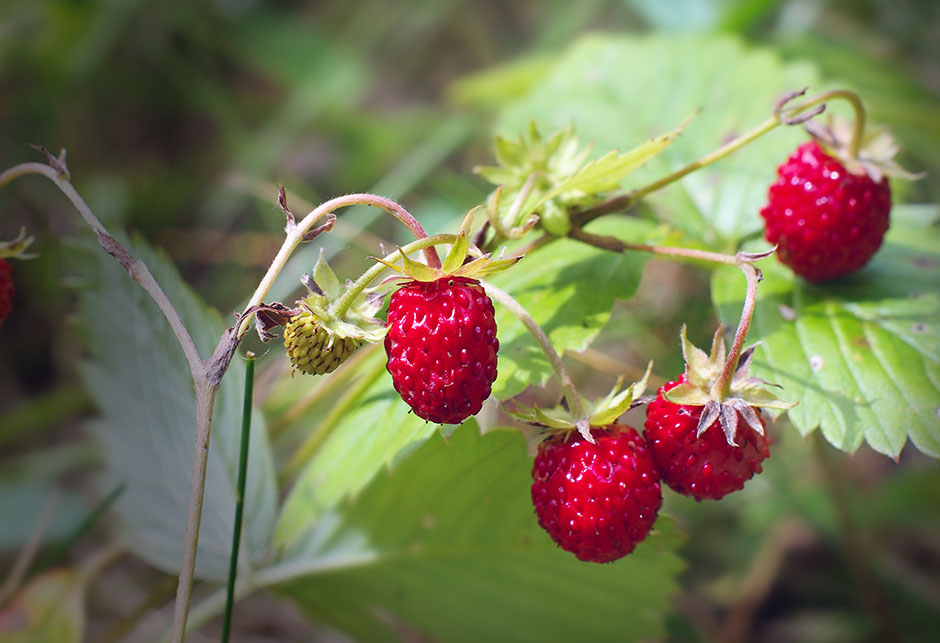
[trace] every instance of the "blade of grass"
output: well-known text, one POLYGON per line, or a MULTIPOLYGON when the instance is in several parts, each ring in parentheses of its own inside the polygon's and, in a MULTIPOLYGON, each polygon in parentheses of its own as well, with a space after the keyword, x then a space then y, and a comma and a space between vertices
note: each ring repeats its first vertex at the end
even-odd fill
POLYGON ((235 514, 232 541, 232 549, 227 587, 226 603, 221 641, 227 643, 229 639, 234 598, 235 581, 237 574, 238 557, 240 545, 245 490, 252 405, 255 357, 253 353, 247 352, 243 415, 239 463, 235 514))

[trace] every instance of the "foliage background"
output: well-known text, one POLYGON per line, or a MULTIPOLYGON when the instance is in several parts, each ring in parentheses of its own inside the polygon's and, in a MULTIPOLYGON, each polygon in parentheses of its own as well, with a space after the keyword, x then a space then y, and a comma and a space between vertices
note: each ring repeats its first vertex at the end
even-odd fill
MULTIPOLYGON (((6 0, 0 14, 0 168, 34 158, 26 142, 67 147, 75 184, 106 224, 129 229, 164 250, 194 290, 224 314, 239 307, 279 245, 283 218, 272 203, 277 180, 293 191, 295 210, 337 194, 367 189, 402 200, 434 232, 485 197, 488 186, 468 170, 491 159, 490 138, 500 101, 468 95, 467 75, 512 61, 521 74, 507 77, 504 93, 526 88, 526 78, 586 32, 724 34, 773 50, 785 61, 812 60, 825 78, 845 81, 862 94, 876 120, 889 122, 906 150, 904 164, 940 176, 940 7, 931 1, 716 1, 459 2, 452 0, 263 3, 244 0, 197 2, 6 0)), ((863 640, 887 631, 901 640, 927 640, 940 612, 940 483, 935 462, 907 448, 897 464, 864 447, 851 458, 801 438, 790 426, 779 427, 778 445, 765 473, 737 498, 704 506, 670 497, 668 511, 691 537, 680 550, 687 565, 669 619, 669 639, 694 641, 750 635, 761 640, 863 640)), ((0 526, 4 564, 22 547, 52 487, 62 490, 49 540, 63 538, 103 497, 97 476, 104 454, 85 424, 99 412, 78 377, 85 349, 73 318, 77 297, 62 285, 71 260, 59 248, 78 228, 65 200, 38 180, 26 179, 0 192, 0 224, 5 236, 27 224, 42 257, 16 266, 15 311, 0 331, 0 512, 16 518, 0 526)), ((623 371, 655 358, 661 377, 680 369, 675 340, 679 323, 689 323, 701 344, 714 324, 704 272, 653 260, 634 300, 619 304, 594 348, 618 360, 612 364, 593 355, 572 365, 587 390, 609 384, 597 370, 623 371)), ((173 589, 157 571, 125 560, 92 586, 89 603, 91 641, 121 634, 116 626, 156 590, 159 606, 173 589)), ((356 275, 379 244, 400 241, 396 227, 365 210, 343 214, 331 242, 338 273, 356 275)), ((338 636, 296 614, 282 596, 253 598, 239 613, 239 636, 290 639, 338 636)), ((273 466, 283 472, 305 429, 283 420, 288 403, 275 395, 268 406, 273 466)), ((70 549, 68 560, 79 561, 112 527, 107 519, 70 549)), ((940 183, 930 178, 910 186, 903 199, 936 204, 940 183)), ((166 620, 166 613, 153 608, 137 627, 166 620)), ((289 299, 287 274, 277 295, 289 299)))

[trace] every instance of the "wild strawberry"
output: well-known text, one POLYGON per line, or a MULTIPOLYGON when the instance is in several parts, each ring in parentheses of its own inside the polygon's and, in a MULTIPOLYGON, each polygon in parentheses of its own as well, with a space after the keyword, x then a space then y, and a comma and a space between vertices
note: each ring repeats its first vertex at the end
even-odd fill
POLYGON ((464 277, 451 276, 429 281, 410 281, 401 286, 390 298, 385 346, 388 357, 387 367, 396 390, 419 417, 435 423, 457 424, 480 411, 482 404, 490 395, 492 382, 496 379, 498 342, 493 304, 477 280, 464 277))
POLYGON ((15 291, 14 284, 9 263, 4 259, 0 258, 0 325, 11 311, 12 299, 15 291))
POLYGON ((863 132, 857 131, 855 125, 836 115, 827 122, 809 121, 804 125, 815 140, 804 143, 777 169, 778 179, 768 190, 768 204, 760 211, 765 223, 765 239, 778 246, 777 258, 803 278, 815 282, 838 278, 862 268, 880 247, 889 225, 891 197, 887 176, 916 179, 921 176, 906 171, 892 159, 899 149, 885 128, 869 128, 863 132))
POLYGON ((341 337, 331 333, 321 325, 317 317, 309 311, 305 310, 289 319, 284 330, 284 343, 293 368, 312 375, 319 375, 332 372, 341 364, 361 345, 362 341, 352 337, 341 337))
POLYGON ((645 438, 663 481, 676 492, 700 499, 718 499, 743 487, 744 483, 761 470, 761 462, 769 456, 769 442, 759 408, 787 409, 795 405, 781 399, 765 388, 766 382, 747 374, 754 346, 727 360, 721 327, 715 333, 711 353, 707 355, 688 341, 684 326, 680 336, 687 370, 677 379, 661 387, 655 400, 648 405, 645 426, 645 438))
MULTIPOLYGON (((660 388, 657 397, 648 406, 645 427, 645 438, 664 483, 678 493, 694 497, 698 500, 707 499, 717 500, 734 491, 740 490, 753 475, 762 471, 762 461, 769 456, 770 438, 752 429, 743 418, 739 418, 733 444, 729 444, 718 418, 698 436, 697 431, 704 407, 675 404, 665 399, 664 393, 687 381, 684 373, 675 381, 669 382, 660 388)), ((753 409, 763 429, 765 426, 758 409, 753 409)))
POLYGON ((816 140, 801 144, 794 154, 777 169, 778 178, 768 191, 768 204, 760 211, 765 223, 765 239, 776 246, 778 259, 808 281, 825 281, 848 274, 864 266, 879 248, 888 229, 891 204, 891 192, 886 176, 876 182, 867 174, 853 174, 838 160, 822 150, 816 140))
POLYGON ((590 432, 593 443, 573 431, 561 431, 550 434, 540 445, 533 465, 531 494, 539 524, 559 546, 584 561, 604 563, 626 556, 648 535, 657 517, 662 501, 659 475, 648 449, 634 428, 618 424, 612 424, 602 427, 591 427, 590 432))

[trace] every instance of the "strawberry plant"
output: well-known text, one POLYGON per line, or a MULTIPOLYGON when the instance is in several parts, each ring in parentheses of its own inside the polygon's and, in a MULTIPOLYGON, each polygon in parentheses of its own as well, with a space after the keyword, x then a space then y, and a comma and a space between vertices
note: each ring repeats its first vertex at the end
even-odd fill
MULTIPOLYGON (((166 634, 174 642, 224 612, 225 633, 238 600, 267 589, 295 603, 302 613, 365 641, 420 637, 444 640, 556 639, 664 636, 668 600, 677 592, 682 524, 668 511, 679 495, 746 504, 782 435, 820 433, 835 447, 851 454, 863 444, 896 459, 908 440, 928 457, 940 458, 936 217, 925 210, 893 203, 888 181, 915 179, 892 160, 897 146, 867 124, 863 98, 848 90, 789 91, 817 80, 814 70, 750 52, 727 40, 587 38, 533 77, 523 94, 503 97, 491 163, 475 169, 491 190, 468 212, 454 212, 434 235, 399 202, 366 192, 328 199, 298 218, 286 187, 276 193, 286 232, 258 284, 247 288, 235 320, 227 323, 189 288, 169 260, 142 238, 104 225, 73 185, 64 153, 0 172, 0 188, 25 175, 40 175, 60 189, 93 233, 76 239, 68 252, 85 350, 81 375, 100 415, 90 427, 103 451, 106 484, 119 485, 114 508, 123 549, 178 579, 166 634), (629 346, 646 368, 625 368, 606 397, 587 394, 613 376, 574 370, 575 362, 624 321, 615 304, 635 297, 649 257, 707 269, 715 317, 669 341, 683 362, 651 363, 642 341, 629 346), (374 243, 369 263, 345 261, 359 249, 327 252, 345 207, 368 206, 389 215, 414 237, 391 251, 374 243), (703 49, 732 68, 701 68, 683 101, 642 60, 700 60, 703 49), (844 102, 852 125, 822 119, 844 102), (713 334, 710 354, 686 337, 713 334), (796 143, 798 151, 772 177, 775 164, 796 143), (283 276, 300 262, 300 289, 283 276), (252 394, 255 359, 261 369, 258 394, 252 394), (774 81, 751 92, 754 76, 774 81), (659 379, 654 396, 643 395, 651 379, 659 379)), ((91 572, 27 584, 0 616, 0 633, 29 634, 32 605, 46 603, 46 586, 80 597, 91 572)), ((0 258, 0 320, 8 309, 9 270, 0 258)))

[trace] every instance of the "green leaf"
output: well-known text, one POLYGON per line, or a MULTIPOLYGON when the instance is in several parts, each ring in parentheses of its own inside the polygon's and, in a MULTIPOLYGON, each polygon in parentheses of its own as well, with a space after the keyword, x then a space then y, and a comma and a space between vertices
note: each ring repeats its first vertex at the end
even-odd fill
POLYGON ((531 461, 523 437, 516 431, 496 430, 481 436, 473 422, 463 425, 447 441, 438 433, 389 472, 378 477, 340 512, 324 517, 306 539, 267 575, 282 580, 279 588, 311 618, 342 629, 357 640, 396 641, 403 639, 455 641, 504 640, 514 632, 518 640, 650 640, 664 635, 663 623, 682 563, 674 552, 680 541, 669 518, 661 518, 649 538, 627 557, 610 565, 585 564, 557 547, 535 522, 529 493, 531 461))
MULTIPOLYGON (((558 61, 550 73, 524 97, 508 105, 499 120, 497 131, 511 138, 526 129, 533 118, 543 132, 573 126, 583 142, 593 141, 597 157, 616 149, 624 149, 673 128, 697 108, 702 110, 683 135, 631 176, 624 187, 639 188, 699 158, 761 123, 771 114, 775 100, 786 91, 819 84, 818 76, 811 64, 782 62, 767 50, 750 49, 731 37, 684 35, 680 37, 590 36, 579 41, 558 61)), ((649 196, 663 217, 694 238, 713 246, 719 240, 732 243, 760 229, 759 212, 776 167, 805 136, 799 128, 781 128, 711 166, 695 172, 673 185, 649 196)))
MULTIPOLYGON (((629 299, 637 288, 647 257, 641 253, 618 254, 600 251, 583 243, 567 240, 560 240, 533 252, 512 269, 493 278, 492 282, 516 298, 548 335, 556 351, 584 350, 608 321, 614 301, 629 299)), ((505 309, 497 305, 497 332, 500 342, 498 377, 493 386, 493 395, 500 399, 512 397, 530 385, 537 386, 544 384, 553 373, 549 362, 521 322, 505 309)), ((653 230, 651 224, 633 218, 607 217, 592 224, 589 228, 593 233, 614 235, 623 239, 642 242, 653 230)))
MULTIPOLYGON (((758 303, 750 332, 762 341, 755 354, 752 373, 784 387, 783 396, 800 404, 786 413, 804 436, 818 427, 833 446, 852 453, 864 440, 876 451, 896 458, 908 438, 924 453, 940 458, 940 254, 940 234, 922 215, 917 226, 918 208, 895 207, 893 226, 883 247, 863 270, 836 282, 814 285, 795 278, 789 270, 770 258, 760 263, 765 277, 758 289, 758 303)), ((715 273, 712 285, 713 298, 724 323, 734 324, 739 316, 744 289, 743 277, 734 269, 722 270, 715 273)))
POLYGON ((615 151, 609 152, 602 157, 586 164, 569 178, 549 191, 542 199, 547 200, 568 192, 582 192, 592 194, 607 192, 617 188, 622 180, 662 151, 679 136, 682 127, 673 131, 650 140, 622 154, 615 151))
MULTIPOLYGON (((164 572, 178 573, 192 470, 196 409, 190 370, 175 337, 153 301, 110 256, 86 239, 70 253, 79 287, 79 320, 88 357, 80 373, 102 416, 90 424, 104 451, 109 489, 123 481, 128 487, 115 505, 123 541, 136 554, 164 572)), ((234 514, 245 364, 236 356, 216 397, 196 573, 198 578, 218 580, 227 578, 234 514)), ((268 553, 276 503, 276 487, 263 416, 257 412, 253 419, 245 510, 252 518, 246 525, 242 543, 242 564, 250 566, 268 553)), ((127 250, 146 263, 180 314, 202 356, 210 355, 226 325, 186 286, 167 258, 151 249, 143 240, 136 240, 127 250)))
MULTIPOLYGON (((362 393, 350 401, 348 408, 305 466, 284 504, 276 529, 276 540, 279 545, 296 541, 322 514, 348 496, 357 493, 383 468, 391 464, 395 458, 415 448, 436 430, 437 426, 417 417, 394 389, 385 368, 386 355, 382 349, 373 349, 373 353, 359 367, 361 379, 349 385, 349 390, 364 382, 362 393)), ((324 417, 315 413, 308 416, 311 430, 324 430, 317 424, 324 417)))

